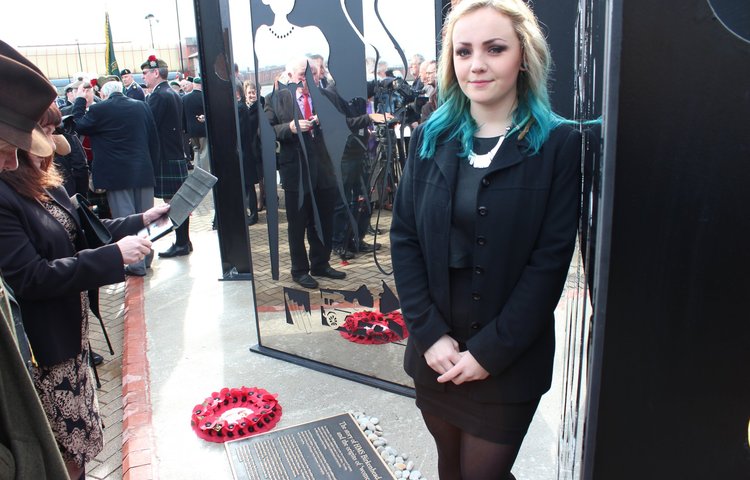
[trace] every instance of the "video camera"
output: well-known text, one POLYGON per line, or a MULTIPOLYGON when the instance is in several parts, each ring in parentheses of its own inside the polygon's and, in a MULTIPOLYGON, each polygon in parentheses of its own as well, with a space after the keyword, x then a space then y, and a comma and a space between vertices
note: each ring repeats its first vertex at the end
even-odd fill
POLYGON ((380 113, 390 113, 401 123, 406 125, 419 120, 419 115, 422 105, 427 102, 427 97, 419 97, 420 91, 416 90, 402 77, 387 77, 378 81, 372 81, 368 88, 368 96, 371 92, 374 99, 375 112, 380 113))

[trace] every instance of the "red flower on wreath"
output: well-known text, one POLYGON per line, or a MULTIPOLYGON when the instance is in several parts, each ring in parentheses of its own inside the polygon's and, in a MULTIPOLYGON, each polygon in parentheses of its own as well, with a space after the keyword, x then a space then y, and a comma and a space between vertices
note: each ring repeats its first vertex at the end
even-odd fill
POLYGON ((347 316, 343 325, 339 328, 339 332, 342 337, 355 343, 366 344, 383 344, 406 339, 408 336, 408 331, 401 313, 396 311, 385 314, 379 312, 366 310, 353 313, 347 316))
POLYGON ((99 84, 98 83, 97 79, 91 79, 90 82, 91 87, 95 87, 99 84))
POLYGON ((194 407, 191 418, 191 427, 199 437, 212 442, 220 443, 266 432, 274 428, 281 418, 282 412, 281 405, 277 402, 277 394, 271 394, 264 389, 255 387, 250 388, 244 387, 238 388, 224 388, 219 392, 214 392, 200 404, 194 407))

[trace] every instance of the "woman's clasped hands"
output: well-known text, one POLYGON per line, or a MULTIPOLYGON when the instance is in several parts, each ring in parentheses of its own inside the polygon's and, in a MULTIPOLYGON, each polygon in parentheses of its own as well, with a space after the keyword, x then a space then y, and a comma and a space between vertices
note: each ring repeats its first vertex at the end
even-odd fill
POLYGON ((457 385, 470 381, 482 380, 489 376, 489 372, 480 365, 469 351, 460 352, 458 342, 448 335, 443 335, 424 354, 425 359, 430 367, 440 375, 437 380, 440 383, 452 382, 457 385))

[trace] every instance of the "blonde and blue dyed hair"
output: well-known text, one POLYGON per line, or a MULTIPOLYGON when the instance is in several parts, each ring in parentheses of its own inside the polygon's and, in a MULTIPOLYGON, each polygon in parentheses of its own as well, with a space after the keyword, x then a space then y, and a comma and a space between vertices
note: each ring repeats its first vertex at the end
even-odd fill
POLYGON ((519 138, 527 139, 530 153, 537 153, 553 129, 567 120, 551 111, 547 85, 551 62, 549 48, 533 12, 523 0, 462 0, 448 15, 443 30, 443 42, 438 65, 438 108, 423 126, 423 140, 419 153, 422 158, 428 158, 434 155, 438 138, 445 136, 447 140, 459 139, 463 147, 459 156, 468 157, 472 147, 472 140, 478 126, 470 114, 470 101, 462 91, 456 79, 453 57, 453 32, 456 22, 465 15, 483 8, 492 8, 510 19, 521 44, 523 69, 517 78, 517 101, 512 116, 513 127, 510 133, 519 132, 519 138))

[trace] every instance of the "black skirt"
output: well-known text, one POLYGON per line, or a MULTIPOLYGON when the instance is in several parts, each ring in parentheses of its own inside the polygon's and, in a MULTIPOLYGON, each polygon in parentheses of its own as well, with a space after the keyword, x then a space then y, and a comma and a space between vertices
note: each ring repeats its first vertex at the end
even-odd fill
MULTIPOLYGON (((445 391, 440 391, 415 383, 416 405, 423 412, 440 418, 450 424, 472 435, 494 443, 520 445, 529 427, 541 398, 519 403, 489 403, 479 402, 471 398, 467 391, 471 388, 468 384, 458 385, 448 382, 445 391)), ((451 318, 465 318, 471 314, 471 269, 451 269, 450 277, 451 297, 451 318)), ((465 346, 461 344, 461 349, 465 350, 465 346)))

